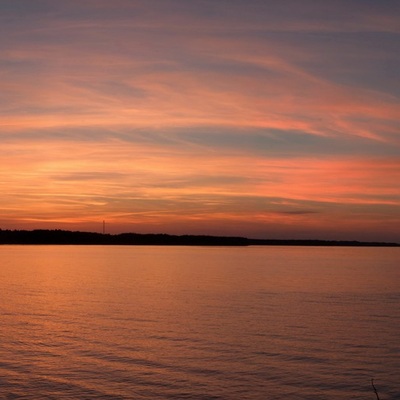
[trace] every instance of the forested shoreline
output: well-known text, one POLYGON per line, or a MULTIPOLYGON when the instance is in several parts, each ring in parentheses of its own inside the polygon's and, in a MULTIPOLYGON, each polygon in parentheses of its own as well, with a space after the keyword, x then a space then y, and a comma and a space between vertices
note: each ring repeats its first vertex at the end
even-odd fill
POLYGON ((165 245, 210 246, 248 246, 252 245, 267 246, 354 246, 373 247, 400 247, 400 244, 383 242, 339 241, 313 240, 293 240, 271 239, 252 239, 244 237, 215 236, 203 235, 184 235, 154 234, 125 233, 115 234, 104 234, 93 232, 88 232, 61 230, 44 230, 40 229, 36 230, 4 230, 0 229, 0 244, 10 244, 31 245, 35 244, 74 245, 165 245))

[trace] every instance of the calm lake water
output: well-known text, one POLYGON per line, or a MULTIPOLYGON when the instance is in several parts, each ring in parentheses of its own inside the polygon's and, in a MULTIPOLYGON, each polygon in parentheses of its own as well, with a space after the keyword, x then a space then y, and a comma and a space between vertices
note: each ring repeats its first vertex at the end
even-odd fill
POLYGON ((381 399, 400 399, 400 248, 247 247, 243 248, 184 247, 74 246, 0 246, 0 399, 322 399, 377 399, 370 384, 373 377, 381 399))

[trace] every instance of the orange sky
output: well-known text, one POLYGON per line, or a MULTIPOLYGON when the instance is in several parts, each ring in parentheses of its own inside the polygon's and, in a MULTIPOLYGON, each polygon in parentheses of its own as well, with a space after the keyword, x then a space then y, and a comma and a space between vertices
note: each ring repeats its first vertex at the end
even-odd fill
POLYGON ((319 4, 309 1, 194 1, 172 0, 126 1, 18 1, 0 5, 2 40, 0 44, 0 189, 0 229, 51 228, 100 231, 106 219, 108 232, 149 232, 219 234, 271 238, 311 238, 400 241, 400 162, 398 53, 400 4, 365 0, 341 1, 319 4))

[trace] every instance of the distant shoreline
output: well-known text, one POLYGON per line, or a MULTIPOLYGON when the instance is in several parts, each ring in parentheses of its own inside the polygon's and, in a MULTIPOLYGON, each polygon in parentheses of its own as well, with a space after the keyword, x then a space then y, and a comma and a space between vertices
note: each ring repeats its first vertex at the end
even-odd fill
POLYGON ((106 234, 87 232, 60 230, 4 230, 0 229, 0 244, 38 245, 143 245, 178 246, 308 246, 345 247, 400 247, 399 243, 375 242, 349 241, 313 240, 307 240, 295 239, 291 240, 279 239, 253 239, 242 237, 198 235, 142 234, 134 233, 106 234))

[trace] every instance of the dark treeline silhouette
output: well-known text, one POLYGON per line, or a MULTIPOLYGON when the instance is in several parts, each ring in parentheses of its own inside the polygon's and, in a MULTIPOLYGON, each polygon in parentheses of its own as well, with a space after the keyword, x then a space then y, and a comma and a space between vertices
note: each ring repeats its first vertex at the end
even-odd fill
POLYGON ((0 230, 0 244, 47 244, 102 245, 184 245, 225 246, 244 246, 249 244, 247 238, 233 237, 219 237, 199 235, 186 235, 180 236, 164 234, 148 234, 126 233, 111 235, 113 234, 102 234, 98 233, 60 230, 34 230, 30 231, 24 230, 0 230))
POLYGON ((181 235, 125 233, 117 234, 103 234, 99 233, 59 230, 4 230, 0 229, 0 244, 44 244, 99 245, 175 245, 198 246, 247 246, 252 245, 273 246, 275 245, 280 246, 284 245, 289 246, 360 246, 383 247, 399 247, 400 244, 394 243, 372 242, 346 241, 304 240, 284 240, 262 239, 250 239, 242 237, 209 236, 205 235, 181 235))

